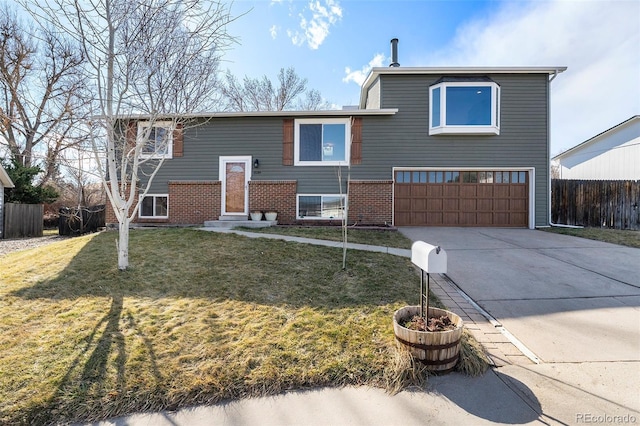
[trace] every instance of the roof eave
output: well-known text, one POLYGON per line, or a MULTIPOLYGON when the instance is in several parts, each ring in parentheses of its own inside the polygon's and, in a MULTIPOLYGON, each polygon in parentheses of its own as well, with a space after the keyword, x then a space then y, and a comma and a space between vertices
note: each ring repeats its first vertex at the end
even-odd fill
MULTIPOLYGON (((205 119, 222 118, 262 117, 323 117, 339 117, 362 116, 370 116, 393 115, 398 112, 398 108, 390 108, 386 109, 372 109, 368 110, 364 109, 336 110, 300 111, 258 111, 236 112, 210 112, 186 114, 181 114, 177 115, 173 114, 156 115, 154 118, 158 120, 178 117, 186 119, 196 119, 201 118, 205 119)), ((123 119, 142 120, 151 118, 150 114, 130 114, 128 115, 119 115, 117 119, 123 119)))
POLYGON ((551 158, 551 160, 559 160, 564 157, 589 145, 590 145, 610 133, 628 125, 634 121, 640 120, 640 115, 634 115, 628 119, 598 134, 562 152, 551 158))
POLYGON ((366 91, 379 75, 384 74, 405 75, 428 74, 526 74, 541 74, 556 75, 566 71, 567 66, 550 66, 524 67, 512 66, 510 67, 376 67, 372 68, 361 87, 360 108, 363 108, 366 100, 366 91))

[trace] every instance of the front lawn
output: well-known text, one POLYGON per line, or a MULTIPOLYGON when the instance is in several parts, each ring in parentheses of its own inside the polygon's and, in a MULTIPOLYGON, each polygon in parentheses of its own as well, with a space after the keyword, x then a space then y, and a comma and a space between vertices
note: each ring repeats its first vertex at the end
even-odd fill
POLYGON ((139 230, 131 231, 130 270, 121 273, 116 266, 115 231, 58 241, 45 247, 9 254, 0 259, 0 423, 38 424, 62 421, 102 419, 134 412, 176 408, 248 396, 271 394, 297 388, 359 384, 389 387, 407 375, 406 364, 399 363, 392 328, 392 313, 401 306, 418 303, 419 279, 408 259, 384 254, 349 250, 347 271, 341 270, 341 249, 183 229, 139 230))

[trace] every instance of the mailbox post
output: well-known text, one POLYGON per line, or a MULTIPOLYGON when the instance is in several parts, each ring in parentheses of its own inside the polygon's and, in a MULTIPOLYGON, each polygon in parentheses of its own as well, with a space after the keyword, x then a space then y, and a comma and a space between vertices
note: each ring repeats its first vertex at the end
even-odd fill
POLYGON ((422 241, 417 241, 412 246, 412 252, 411 259, 412 263, 420 268, 421 272, 421 316, 428 322, 429 301, 430 277, 430 273, 440 273, 442 274, 447 272, 447 256, 446 251, 439 246, 434 246, 422 241), (427 279, 426 288, 424 277, 427 273, 427 279))

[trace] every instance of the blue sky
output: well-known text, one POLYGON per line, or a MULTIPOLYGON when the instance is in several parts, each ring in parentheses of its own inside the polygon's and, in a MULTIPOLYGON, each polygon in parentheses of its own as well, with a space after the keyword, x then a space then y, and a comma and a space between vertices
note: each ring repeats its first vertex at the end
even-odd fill
POLYGON ((299 75, 308 79, 308 87, 318 89, 326 100, 339 107, 358 103, 361 83, 372 66, 388 66, 390 59, 390 38, 399 38, 399 63, 403 66, 567 66, 568 70, 552 82, 551 154, 555 155, 635 115, 640 113, 640 0, 561 0, 513 1, 481 0, 472 1, 390 0, 236 0, 231 8, 234 15, 247 12, 230 25, 229 31, 240 42, 225 54, 223 66, 238 76, 260 77, 264 75, 274 79, 281 67, 294 67, 299 75))

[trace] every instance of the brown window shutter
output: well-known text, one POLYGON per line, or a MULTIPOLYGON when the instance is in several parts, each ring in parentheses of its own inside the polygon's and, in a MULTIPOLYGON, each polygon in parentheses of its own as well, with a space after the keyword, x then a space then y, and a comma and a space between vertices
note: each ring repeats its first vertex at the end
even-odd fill
POLYGON ((283 153, 282 164, 286 166, 292 166, 294 163, 294 119, 283 119, 283 153))
POLYGON ((350 155, 351 159, 351 164, 361 164, 362 160, 362 117, 355 117, 352 119, 351 130, 351 151, 350 155))
POLYGON ((138 123, 134 120, 129 120, 126 125, 125 135, 126 149, 128 151, 135 149, 137 133, 137 127, 138 123))
POLYGON ((178 123, 173 133, 173 152, 172 157, 183 157, 184 142, 183 131, 183 123, 178 123))

